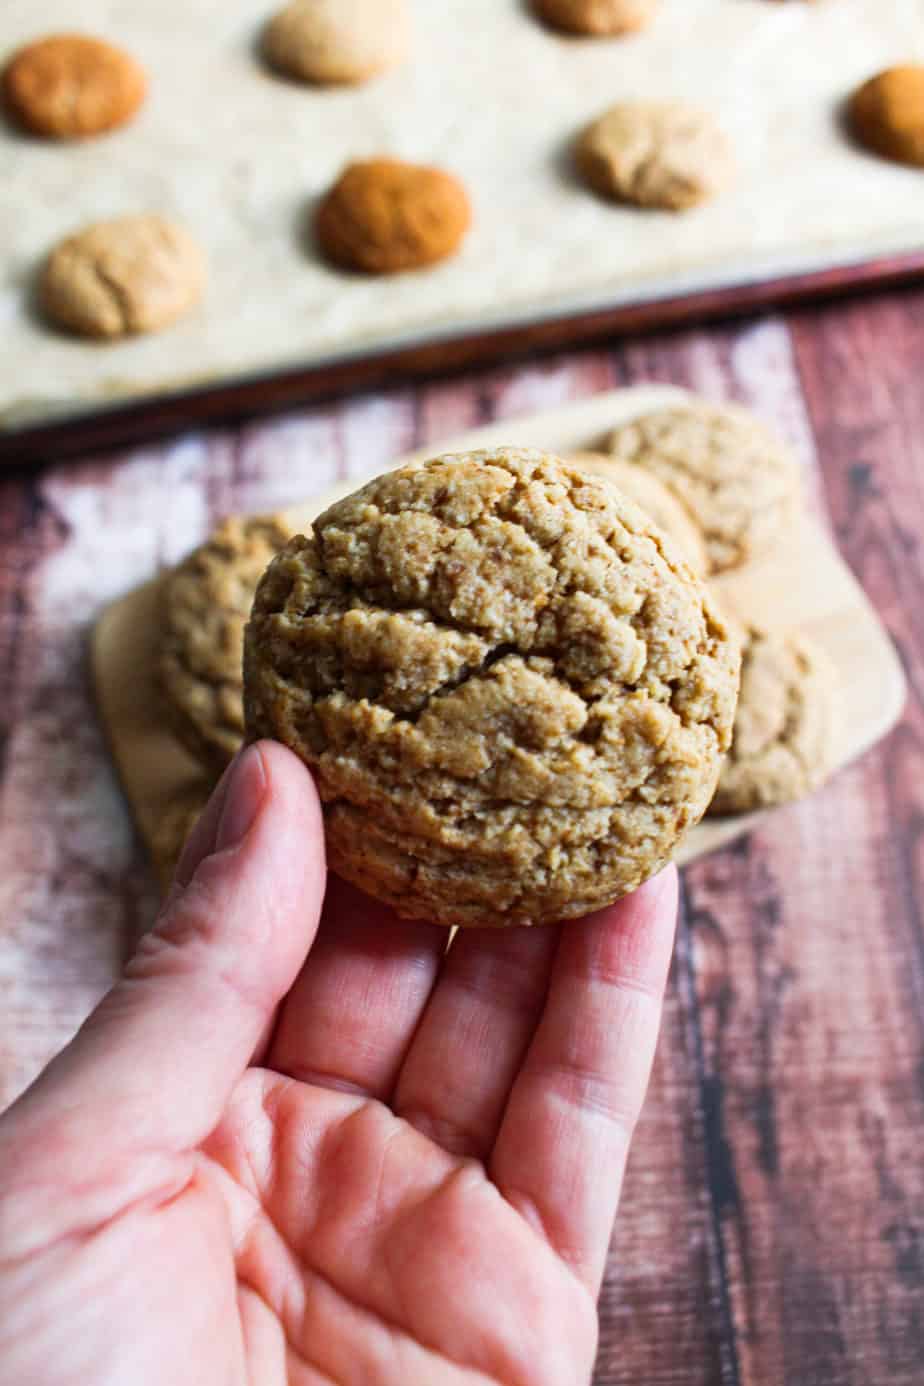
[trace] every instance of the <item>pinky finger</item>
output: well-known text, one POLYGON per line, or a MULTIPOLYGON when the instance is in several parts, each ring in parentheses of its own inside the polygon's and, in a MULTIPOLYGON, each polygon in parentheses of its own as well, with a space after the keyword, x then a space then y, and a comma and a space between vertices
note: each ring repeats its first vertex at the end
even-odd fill
POLYGON ((677 877, 673 867, 612 907, 564 928, 542 1017, 509 1097, 488 1170, 506 1199, 537 1228, 594 1294, 599 1290, 633 1130, 644 1100, 660 1027, 663 993, 670 961, 677 910, 677 877))

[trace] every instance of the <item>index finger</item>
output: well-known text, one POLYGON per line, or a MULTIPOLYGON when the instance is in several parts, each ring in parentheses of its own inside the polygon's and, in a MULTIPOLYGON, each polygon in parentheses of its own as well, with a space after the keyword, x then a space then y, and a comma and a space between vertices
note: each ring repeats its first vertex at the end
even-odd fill
POLYGON ((491 1177, 507 1200, 538 1229, 595 1295, 601 1281, 632 1134, 645 1097, 660 1026, 663 995, 671 957, 677 909, 677 873, 671 867, 614 906, 564 928, 542 1017, 510 1095, 489 1166, 491 1177))

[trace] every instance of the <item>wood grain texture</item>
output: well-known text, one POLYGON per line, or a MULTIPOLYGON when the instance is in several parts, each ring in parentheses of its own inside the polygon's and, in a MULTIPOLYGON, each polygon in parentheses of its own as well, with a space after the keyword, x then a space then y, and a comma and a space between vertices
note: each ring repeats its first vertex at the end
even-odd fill
POLYGON ((924 744, 924 392, 924 294, 895 295, 703 332, 688 331, 317 408, 261 425, 185 437, 109 459, 93 458, 0 483, 0 1103, 11 1098, 72 1032, 151 915, 155 891, 118 794, 93 714, 85 675, 86 629, 101 605, 197 541, 221 512, 292 502, 303 491, 358 473, 441 434, 645 379, 688 385, 712 397, 741 399, 786 433, 813 474, 821 510, 898 644, 912 691, 904 719, 892 737, 808 802, 774 817, 757 834, 685 871, 683 914, 654 1081, 633 1152, 602 1299, 597 1386, 909 1386, 924 1373, 924 744))

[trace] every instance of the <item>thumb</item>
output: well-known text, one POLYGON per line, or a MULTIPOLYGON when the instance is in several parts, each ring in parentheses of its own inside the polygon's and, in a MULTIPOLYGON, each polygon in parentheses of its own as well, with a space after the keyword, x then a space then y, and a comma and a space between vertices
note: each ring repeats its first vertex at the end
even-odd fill
POLYGON ((54 1156, 58 1164, 71 1152, 79 1163, 104 1142, 109 1155, 184 1150, 200 1143, 216 1124, 233 1087, 254 1056, 279 1003, 290 988, 314 940, 325 887, 322 815, 311 776, 294 755, 275 743, 262 742, 243 750, 225 773, 183 853, 172 892, 153 930, 143 938, 120 981, 104 998, 69 1045, 11 1110, 26 1126, 54 1124, 54 1156))

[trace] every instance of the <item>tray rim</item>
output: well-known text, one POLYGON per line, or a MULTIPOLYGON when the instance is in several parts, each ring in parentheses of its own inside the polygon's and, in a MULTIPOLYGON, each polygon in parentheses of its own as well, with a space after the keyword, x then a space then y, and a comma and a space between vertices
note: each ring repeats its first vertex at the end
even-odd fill
POLYGON ((19 467, 73 458, 87 452, 128 446, 196 427, 215 426, 250 417, 275 413, 348 394, 555 350, 591 345, 594 341, 756 313, 764 309, 924 282, 924 243, 921 248, 865 257, 856 252, 791 273, 757 274, 694 289, 615 297, 596 306, 516 315, 488 326, 458 327, 333 354, 310 363, 220 379, 206 379, 183 388, 89 404, 86 408, 69 404, 41 419, 0 417, 0 467, 19 467))

